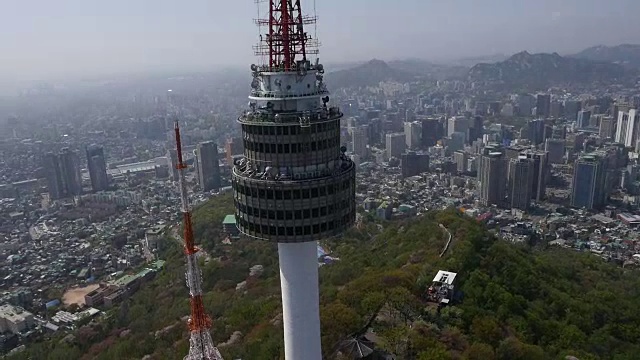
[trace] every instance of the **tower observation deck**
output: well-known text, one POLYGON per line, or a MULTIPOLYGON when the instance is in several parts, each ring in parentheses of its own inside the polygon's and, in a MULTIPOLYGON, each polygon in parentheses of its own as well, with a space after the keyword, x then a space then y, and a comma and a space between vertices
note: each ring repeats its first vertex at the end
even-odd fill
POLYGON ((340 143, 340 121, 343 115, 339 108, 330 105, 329 93, 324 82, 324 67, 317 59, 313 62, 307 58, 311 54, 317 54, 317 43, 304 30, 305 25, 313 24, 317 18, 301 14, 300 0, 258 0, 258 6, 268 4, 268 18, 255 20, 258 25, 268 29, 254 49, 264 63, 251 65, 252 82, 248 109, 237 119, 243 128, 244 156, 234 161, 232 180, 237 226, 241 233, 252 238, 278 243, 282 292, 286 360, 304 359, 321 360, 316 241, 327 237, 339 235, 355 222, 355 164, 343 153, 347 150, 340 143))

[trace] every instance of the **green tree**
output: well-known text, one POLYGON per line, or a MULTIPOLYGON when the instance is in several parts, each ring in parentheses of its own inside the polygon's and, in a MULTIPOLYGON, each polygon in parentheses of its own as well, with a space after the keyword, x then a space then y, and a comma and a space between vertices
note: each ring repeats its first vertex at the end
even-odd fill
POLYGON ((467 348, 463 354, 463 360, 494 360, 496 357, 494 350, 492 346, 484 343, 474 343, 468 348, 467 348))

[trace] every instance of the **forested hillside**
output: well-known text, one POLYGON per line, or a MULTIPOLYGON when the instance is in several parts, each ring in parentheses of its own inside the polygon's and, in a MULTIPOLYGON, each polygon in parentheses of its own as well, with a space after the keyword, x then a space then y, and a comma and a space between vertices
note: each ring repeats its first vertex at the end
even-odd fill
MULTIPOLYGON (((453 210, 430 213, 418 219, 378 224, 371 223, 323 243, 338 260, 320 269, 323 348, 327 359, 349 358, 341 354, 342 343, 367 330, 375 334, 377 349, 396 354, 399 359, 528 359, 563 359, 567 354, 583 359, 636 359, 640 349, 640 282, 637 273, 620 269, 593 255, 560 249, 535 250, 497 240, 475 221, 453 210), (423 293, 439 269, 457 272, 456 284, 464 291, 463 301, 438 312, 423 301, 423 293), (442 259, 438 256, 447 238, 439 223, 450 230, 454 238, 451 248, 442 259)), ((220 224, 224 215, 231 212, 232 200, 228 194, 197 209, 195 216, 196 235, 210 256, 209 260, 202 259, 206 310, 214 319, 213 337, 226 359, 283 359, 283 352, 277 255, 274 245, 256 241, 242 240, 229 245, 220 244, 220 224), (263 264, 264 273, 249 277, 249 268, 263 264)), ((188 314, 188 301, 183 272, 184 258, 173 239, 163 254, 168 261, 166 270, 127 302, 108 313, 109 318, 79 330, 73 339, 55 338, 46 343, 30 346, 28 351, 12 358, 53 359, 138 359, 148 355, 147 359, 181 359, 187 351, 187 331, 183 317, 188 314)))

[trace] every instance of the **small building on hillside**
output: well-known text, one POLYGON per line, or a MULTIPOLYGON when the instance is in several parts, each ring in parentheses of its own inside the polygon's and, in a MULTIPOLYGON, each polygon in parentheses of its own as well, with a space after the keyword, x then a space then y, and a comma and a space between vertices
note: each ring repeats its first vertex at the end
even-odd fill
POLYGON ((454 296, 455 292, 454 280, 458 273, 456 273, 440 270, 433 279, 432 284, 427 290, 427 300, 436 303, 440 306, 446 306, 451 302, 454 296))
POLYGON ((239 236, 239 231, 236 225, 236 220, 235 215, 227 215, 224 219, 222 224, 223 226, 223 232, 227 234, 232 238, 238 238, 239 236))

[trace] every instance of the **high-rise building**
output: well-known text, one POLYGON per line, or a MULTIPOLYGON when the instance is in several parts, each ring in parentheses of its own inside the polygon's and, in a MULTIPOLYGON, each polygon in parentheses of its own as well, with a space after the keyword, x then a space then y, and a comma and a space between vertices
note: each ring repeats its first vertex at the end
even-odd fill
POLYGON ((522 94, 516 96, 517 106, 518 110, 518 114, 522 116, 531 116, 536 102, 536 98, 529 94, 522 94))
POLYGON ((529 159, 533 159, 532 184, 532 189, 531 193, 532 199, 539 202, 545 199, 546 195, 546 187, 548 180, 549 169, 548 156, 547 152, 543 151, 529 151, 522 152, 522 155, 529 159))
POLYGON ((601 158, 596 155, 586 155, 579 158, 575 161, 572 185, 571 202, 571 206, 576 208, 597 209, 603 206, 605 201, 605 176, 606 172, 605 165, 601 158))
POLYGON ((447 134, 449 137, 455 132, 465 133, 465 138, 469 127, 469 119, 462 117, 452 117, 448 119, 447 134))
POLYGON ((442 138, 442 127, 438 119, 434 118, 421 119, 421 125, 422 137, 421 135, 422 146, 426 148, 431 147, 436 145, 437 141, 442 138))
POLYGON ((221 184, 220 173, 220 168, 218 156, 218 148, 216 143, 212 141, 209 141, 198 144, 196 149, 197 155, 198 182, 201 190, 205 192, 220 188, 221 184))
POLYGON ((386 149, 387 157, 389 158, 393 157, 400 158, 401 154, 405 151, 405 137, 404 133, 387 133, 386 136, 386 149))
POLYGON ((476 140, 481 139, 484 132, 484 118, 481 116, 474 116, 474 117, 471 121, 471 125, 468 130, 468 140, 467 138, 468 143, 472 143, 476 140))
POLYGON ((546 94, 538 94, 536 97, 536 116, 541 117, 550 117, 551 95, 547 94, 546 94))
POLYGON ((468 168, 468 155, 466 152, 462 151, 457 151, 455 152, 454 153, 454 161, 456 164, 457 173, 461 174, 466 172, 468 168))
POLYGON ((243 155, 245 149, 244 148, 243 139, 238 137, 236 138, 229 138, 225 144, 225 151, 227 164, 232 165, 234 157, 238 156, 243 155))
POLYGON ((504 197, 506 174, 506 163, 505 158, 501 152, 488 151, 479 157, 478 172, 477 176, 479 185, 479 197, 481 204, 485 206, 494 205, 502 206, 504 202, 504 197))
POLYGON ((560 164, 564 163, 565 147, 565 139, 558 139, 550 138, 546 139, 545 146, 545 150, 548 153, 549 163, 554 164, 560 164))
POLYGON ((422 131, 420 122, 415 121, 413 122, 405 122, 404 125, 405 141, 407 149, 418 149, 421 145, 421 133, 422 131))
POLYGON ((565 139, 566 137, 566 127, 563 125, 555 125, 553 126, 552 127, 551 134, 551 138, 556 139, 565 139))
POLYGON ((171 180, 174 181, 178 181, 179 177, 179 174, 177 166, 178 166, 178 160, 177 151, 174 149, 169 149, 166 156, 169 169, 170 169, 171 180))
POLYGON ((550 116, 553 117, 558 118, 562 116, 564 111, 563 104, 557 100, 553 100, 550 105, 550 116))
POLYGON ((367 126, 368 130, 368 138, 367 140, 369 145, 377 145, 381 143, 382 126, 382 122, 380 118, 376 118, 371 120, 367 126))
POLYGON ((353 153, 361 158, 367 158, 369 150, 367 146, 369 142, 369 127, 366 125, 362 125, 352 129, 352 134, 351 132, 352 137, 353 153))
POLYGON ((92 188, 95 192, 107 190, 109 185, 107 174, 106 163, 103 148, 96 145, 91 145, 86 147, 87 165, 89 172, 92 188))
POLYGON ((57 155, 53 153, 48 153, 43 156, 43 164, 46 172, 49 197, 53 200, 62 199, 65 195, 65 191, 63 188, 63 183, 61 169, 59 163, 59 159, 57 155))
POLYGON ((508 200, 511 208, 525 210, 529 207, 531 199, 531 194, 533 175, 533 160, 521 155, 518 159, 511 159, 509 162, 508 189, 508 200))
POLYGON ((582 129, 588 127, 590 124, 591 115, 591 111, 589 110, 582 110, 578 112, 577 119, 577 127, 582 129))
POLYGON ((603 140, 612 140, 615 136, 616 124, 616 120, 611 116, 605 116, 600 119, 599 133, 599 137, 603 140))
POLYGON ((528 137, 532 144, 536 145, 540 144, 544 142, 544 136, 545 124, 544 120, 540 119, 536 119, 534 120, 530 120, 528 123, 527 133, 528 137))
POLYGON ((575 121, 577 118, 578 113, 581 109, 581 102, 573 100, 566 100, 564 103, 564 114, 566 118, 570 121, 575 121))
POLYGON ((413 176, 429 171, 429 162, 430 158, 428 154, 420 154, 413 151, 409 151, 401 155, 401 172, 402 178, 405 178, 413 176))
POLYGON ((44 157, 45 162, 44 166, 46 170, 48 182, 48 188, 51 199, 59 199, 79 195, 82 193, 82 180, 80 170, 79 159, 76 153, 65 147, 59 154, 48 153, 44 157))
POLYGON ((82 194, 82 181, 80 169, 80 161, 77 153, 72 151, 68 148, 64 148, 59 155, 63 177, 63 181, 69 196, 74 196, 82 194))
POLYGON ((630 109, 626 111, 622 110, 618 112, 617 126, 616 127, 615 141, 629 147, 635 146, 635 143, 638 138, 640 123, 640 112, 636 109, 630 109))
MULTIPOLYGON (((236 221, 239 232, 251 238, 276 242, 278 246, 282 299, 285 360, 322 360, 319 308, 317 240, 341 234, 355 222, 356 214, 355 191, 355 165, 345 154, 346 148, 340 145, 340 122, 343 115, 339 108, 330 104, 329 92, 324 81, 324 66, 308 56, 318 53, 303 25, 313 24, 313 18, 303 17, 299 1, 287 0, 270 3, 267 19, 257 21, 266 25, 269 35, 261 35, 256 51, 266 63, 251 66, 252 78, 249 109, 239 117, 245 144, 245 156, 233 164, 232 183, 236 208, 236 221)), ((404 150, 404 134, 400 133, 399 140, 404 150)))
POLYGON ((449 137, 445 139, 445 143, 447 151, 447 155, 451 155, 456 151, 463 149, 465 144, 466 134, 462 132, 453 132, 449 137))

